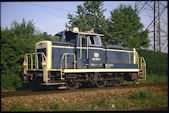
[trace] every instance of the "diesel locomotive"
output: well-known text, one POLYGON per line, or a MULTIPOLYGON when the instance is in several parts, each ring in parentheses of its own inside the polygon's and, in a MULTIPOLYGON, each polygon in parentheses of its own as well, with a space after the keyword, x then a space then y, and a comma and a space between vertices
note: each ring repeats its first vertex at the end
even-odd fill
POLYGON ((41 41, 36 43, 35 48, 35 53, 26 53, 24 57, 24 63, 23 61, 24 70, 23 77, 25 83, 33 83, 37 84, 41 86, 51 86, 60 87, 64 86, 68 89, 76 89, 84 85, 90 87, 94 86, 99 87, 104 87, 110 85, 117 86, 123 84, 123 80, 130 81, 138 80, 142 79, 146 79, 146 63, 143 57, 139 57, 139 56, 135 48, 128 48, 119 46, 107 45, 103 45, 101 41, 101 36, 105 36, 102 34, 94 33, 94 31, 92 30, 84 32, 80 32, 77 27, 74 27, 72 31, 70 30, 65 30, 56 34, 59 38, 59 42, 45 41, 41 41))

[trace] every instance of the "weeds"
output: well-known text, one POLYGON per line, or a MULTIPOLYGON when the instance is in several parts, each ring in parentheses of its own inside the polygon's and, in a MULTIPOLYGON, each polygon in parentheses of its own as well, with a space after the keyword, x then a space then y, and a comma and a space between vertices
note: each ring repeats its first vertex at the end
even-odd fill
POLYGON ((152 93, 148 91, 145 90, 145 91, 134 92, 132 96, 130 97, 133 99, 139 100, 143 100, 146 99, 144 100, 148 99, 152 99, 152 93))
POLYGON ((98 106, 100 107, 106 104, 106 100, 105 97, 103 97, 99 99, 97 103, 98 106))
POLYGON ((52 104, 48 107, 53 111, 57 111, 61 109, 62 108, 62 104, 61 106, 60 102, 59 102, 52 104))
POLYGON ((146 83, 159 82, 168 82, 168 76, 166 75, 159 75, 151 74, 147 74, 146 76, 146 80, 142 80, 128 81, 124 81, 124 84, 133 84, 134 82, 134 84, 138 82, 141 83, 146 83))
POLYGON ((141 91, 133 92, 133 94, 129 97, 123 97, 117 94, 115 97, 111 98, 108 100, 103 96, 94 100, 89 100, 85 102, 72 104, 70 103, 64 104, 60 102, 50 103, 49 105, 41 106, 31 104, 33 105, 31 106, 25 106, 22 104, 14 104, 9 111, 125 111, 134 109, 138 109, 148 107, 156 107, 164 105, 168 105, 168 93, 162 92, 157 93, 148 91, 147 90, 143 90, 141 91))
POLYGON ((16 104, 12 105, 12 106, 9 111, 23 111, 21 112, 28 111, 38 111, 38 108, 36 107, 29 106, 25 106, 22 104, 16 104))

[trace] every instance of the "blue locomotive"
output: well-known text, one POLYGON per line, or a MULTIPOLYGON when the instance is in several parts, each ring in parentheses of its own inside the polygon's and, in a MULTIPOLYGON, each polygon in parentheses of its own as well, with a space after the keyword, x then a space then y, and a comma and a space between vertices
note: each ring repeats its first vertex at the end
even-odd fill
POLYGON ((104 87, 107 85, 111 85, 116 86, 122 84, 124 80, 131 81, 141 79, 146 79, 146 63, 143 57, 139 57, 137 52, 135 48, 127 48, 119 46, 107 45, 103 45, 100 37, 105 35, 94 33, 93 30, 83 32, 79 32, 78 28, 74 27, 72 31, 68 30, 62 31, 55 35, 59 37, 59 42, 43 41, 36 43, 35 53, 27 53, 24 58, 24 71, 23 78, 24 76, 24 81, 28 83, 32 82, 40 85, 47 86, 57 86, 55 87, 65 86, 69 89, 73 89, 78 88, 83 85, 91 86, 104 87))

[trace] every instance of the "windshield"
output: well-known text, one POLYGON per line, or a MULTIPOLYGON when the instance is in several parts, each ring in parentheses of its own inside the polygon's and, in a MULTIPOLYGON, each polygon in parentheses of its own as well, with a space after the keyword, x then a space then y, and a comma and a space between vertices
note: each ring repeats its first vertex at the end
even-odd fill
POLYGON ((100 37, 98 36, 93 37, 95 38, 95 45, 101 45, 100 37))

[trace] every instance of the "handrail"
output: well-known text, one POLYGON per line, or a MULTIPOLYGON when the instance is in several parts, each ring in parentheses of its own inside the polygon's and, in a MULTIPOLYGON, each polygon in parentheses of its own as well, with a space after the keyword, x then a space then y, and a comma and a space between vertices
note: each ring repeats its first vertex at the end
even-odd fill
POLYGON ((67 56, 69 55, 73 55, 74 57, 74 70, 76 67, 76 61, 75 54, 73 53, 64 53, 62 56, 62 58, 60 64, 60 68, 62 69, 63 58, 64 60, 65 58, 65 69, 67 69, 67 56))
POLYGON ((60 65, 61 73, 60 71, 61 75, 61 80, 64 79, 62 73, 62 66, 63 60, 65 57, 65 69, 67 69, 67 55, 73 55, 74 57, 74 70, 76 67, 76 57, 74 53, 64 53, 62 56, 61 63, 60 61, 60 65))
POLYGON ((144 58, 142 57, 140 57, 141 63, 141 68, 143 71, 143 67, 142 64, 144 64, 144 73, 143 76, 144 74, 144 79, 146 79, 146 62, 144 58))
POLYGON ((82 37, 80 37, 80 58, 78 59, 82 59, 82 37))
POLYGON ((137 51, 136 54, 136 64, 138 64, 138 70, 139 68, 139 57, 137 51))
MULTIPOLYGON (((146 62, 144 58, 145 57, 139 57, 138 53, 136 51, 136 64, 138 65, 138 69, 143 71, 143 78, 146 79, 146 62), (144 65, 144 70, 143 67, 143 63, 144 65)), ((138 71, 138 75, 140 75, 140 71, 138 71)))
POLYGON ((46 60, 46 57, 44 53, 43 52, 40 52, 36 53, 26 53, 24 57, 24 63, 23 64, 25 68, 24 67, 25 70, 34 69, 39 69, 38 62, 38 55, 40 54, 42 57, 42 62, 43 64, 46 60), (33 64, 33 60, 35 59, 35 61, 33 64), (29 61, 30 58, 30 63, 29 61), (29 67, 30 65, 30 69, 29 67))
MULTIPOLYGON (((145 57, 138 57, 138 63, 137 61, 138 67, 138 69, 143 71, 143 78, 146 79, 146 62, 144 58, 145 57), (144 70, 143 67, 143 63, 144 65, 144 70)), ((140 71, 138 73, 140 76, 140 71)))

